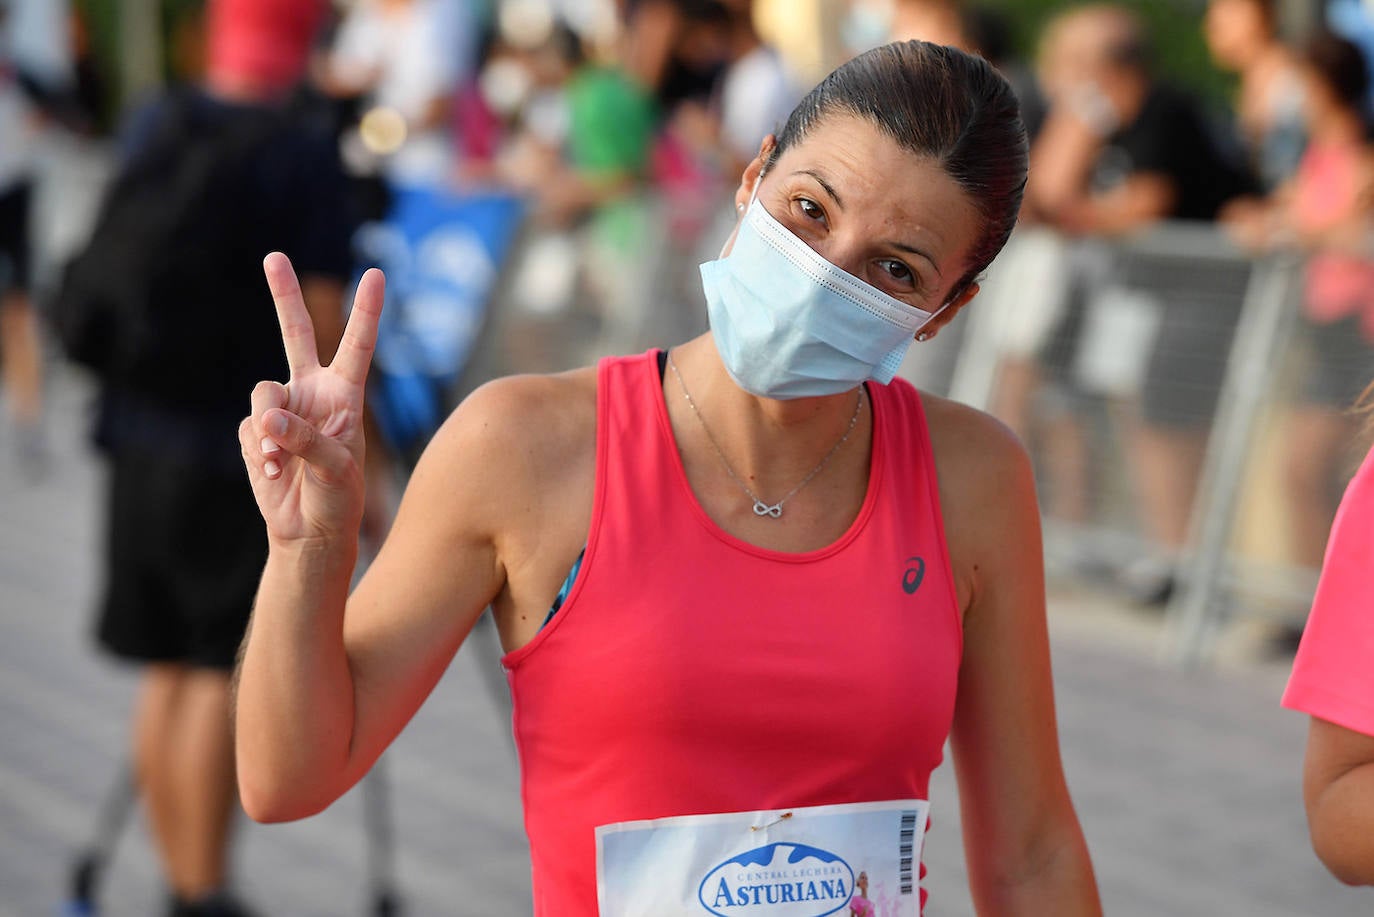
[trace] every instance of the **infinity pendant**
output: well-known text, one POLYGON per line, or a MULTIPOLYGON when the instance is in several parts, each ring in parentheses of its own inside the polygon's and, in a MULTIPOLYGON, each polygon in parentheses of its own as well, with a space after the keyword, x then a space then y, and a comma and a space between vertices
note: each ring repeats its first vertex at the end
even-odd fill
POLYGON ((776 519, 780 518, 782 511, 781 503, 769 505, 762 502, 761 500, 755 499, 753 510, 759 517, 766 516, 776 519))

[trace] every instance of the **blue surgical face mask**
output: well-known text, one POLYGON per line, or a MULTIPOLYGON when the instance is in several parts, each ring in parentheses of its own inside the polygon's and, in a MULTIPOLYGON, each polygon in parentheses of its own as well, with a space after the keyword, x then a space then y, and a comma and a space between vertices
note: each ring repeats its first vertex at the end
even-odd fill
POLYGON ((700 266, 714 341, 728 372, 741 388, 760 397, 788 399, 840 394, 867 380, 890 383, 916 333, 936 315, 915 308, 880 291, 829 262, 773 218, 755 196, 745 214, 729 255, 700 266))

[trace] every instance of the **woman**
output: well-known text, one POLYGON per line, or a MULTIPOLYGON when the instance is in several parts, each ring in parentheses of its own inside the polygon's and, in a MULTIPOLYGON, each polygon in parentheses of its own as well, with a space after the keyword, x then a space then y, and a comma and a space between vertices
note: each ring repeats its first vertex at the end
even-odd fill
MULTIPOLYGON (((1371 613, 1370 569, 1374 568, 1374 455, 1373 449, 1347 488, 1331 530, 1320 579, 1282 704, 1311 715, 1304 766, 1303 789, 1313 849, 1335 876, 1351 885, 1374 885, 1374 665, 1374 617, 1371 613)), ((1374 406, 1374 385, 1360 399, 1366 410, 1374 406)))
MULTIPOLYGON (((1209 0, 1204 20, 1204 36, 1212 58, 1219 68, 1239 76, 1236 103, 1237 125, 1264 193, 1272 192, 1289 179, 1296 169, 1307 140, 1304 113, 1307 103, 1299 61, 1280 36, 1276 0, 1209 0)), ((1242 199, 1227 207, 1238 212, 1257 203, 1252 199, 1242 199)))
POLYGON ((852 917, 874 917, 875 909, 872 901, 868 898, 869 884, 866 872, 861 872, 855 881, 855 891, 849 903, 849 909, 852 917))
POLYGON ((1370 204, 1374 188, 1374 160, 1367 141, 1368 126, 1365 111, 1369 80, 1363 55, 1352 43, 1331 35, 1317 35, 1307 44, 1303 58, 1310 141, 1292 181, 1281 194, 1280 215, 1300 244, 1311 250, 1307 260, 1301 332, 1310 345, 1311 357, 1288 430, 1287 490, 1298 561, 1314 569, 1321 566, 1326 537, 1336 510, 1334 480, 1350 468, 1349 445, 1358 428, 1348 412, 1374 367, 1374 265, 1367 248, 1374 219, 1370 204))
POLYGON ((1282 705, 1311 715, 1303 774, 1303 790, 1313 847, 1320 859, 1341 881, 1353 885, 1374 885, 1374 686, 1370 661, 1374 656, 1374 616, 1370 615, 1368 576, 1374 557, 1374 455, 1372 451, 1348 487, 1333 525, 1318 590, 1300 644, 1282 705))
POLYGON ((484 607, 492 605, 507 655, 538 915, 737 913, 783 901, 816 901, 819 914, 844 908, 861 861, 876 890, 892 890, 912 915, 928 784, 948 734, 954 744, 974 896, 984 914, 1098 914, 1094 877, 1059 764, 1046 634, 1038 515, 1028 460, 1015 440, 987 416, 889 381, 912 338, 928 339, 977 293, 976 280, 1011 232, 1025 176, 1025 142, 1010 89, 981 59, 917 41, 877 49, 846 64, 813 91, 744 171, 735 199, 742 217, 722 259, 702 267, 713 331, 670 352, 615 359, 564 375, 497 380, 472 395, 445 425, 418 466, 388 541, 350 598, 362 496, 361 392, 381 301, 381 276, 364 276, 340 356, 319 368, 289 267, 279 254, 266 261, 293 370, 290 384, 260 383, 239 436, 272 544, 240 673, 237 714, 240 785, 246 810, 261 821, 299 818, 323 809, 362 775, 424 700, 484 607), (872 714, 859 725, 849 713, 856 695, 872 714))
POLYGON ((1337 502, 1333 482, 1349 462, 1348 448, 1358 426, 1348 410, 1374 369, 1374 261, 1366 250, 1374 220, 1374 159, 1368 147, 1365 108, 1369 79, 1362 53, 1354 44, 1333 35, 1318 32, 1304 47, 1301 62, 1309 141, 1293 177, 1277 191, 1267 209, 1233 224, 1241 241, 1264 247, 1296 243, 1308 252, 1299 333, 1309 355, 1286 432, 1285 483, 1294 561, 1313 569, 1320 567, 1337 502))

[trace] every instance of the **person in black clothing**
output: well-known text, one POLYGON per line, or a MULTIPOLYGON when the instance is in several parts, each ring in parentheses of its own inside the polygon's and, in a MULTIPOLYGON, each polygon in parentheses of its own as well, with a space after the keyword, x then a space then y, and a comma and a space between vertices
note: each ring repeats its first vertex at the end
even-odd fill
POLYGON ((729 33, 731 18, 729 7, 719 0, 626 0, 624 7, 625 35, 623 65, 628 75, 653 94, 664 116, 670 115, 681 103, 704 104, 712 95, 729 62, 729 33))
POLYGON ((1038 172, 1029 185, 1036 211, 1070 233, 1120 235, 1161 219, 1212 220, 1220 205, 1252 187, 1248 178, 1223 151, 1192 96, 1155 78, 1151 66, 1152 52, 1142 23, 1128 10, 1108 5, 1081 7, 1053 22, 1046 40, 1054 56, 1045 77, 1053 109, 1045 125, 1038 172))
MULTIPOLYGON (((315 0, 213 0, 208 10, 208 69, 203 86, 172 92, 135 117, 127 133, 124 162, 101 215, 108 227, 115 207, 143 206, 165 218, 155 203, 128 204, 141 180, 166 195, 186 194, 168 251, 147 256, 146 272, 110 270, 111 288, 141 283, 154 329, 140 360, 113 362, 103 376, 96 440, 110 462, 105 585, 97 635, 105 650, 145 667, 133 722, 134 756, 139 789, 171 894, 169 915, 247 915, 248 910, 227 891, 227 842, 238 807, 229 712, 229 679, 267 552, 266 537, 242 468, 234 434, 251 381, 286 376, 272 297, 262 278, 261 258, 271 250, 287 251, 304 272, 302 284, 322 353, 332 353, 342 331, 342 290, 351 270, 346 186, 333 137, 292 115, 287 100, 303 71, 323 6, 315 0), (179 373, 177 361, 194 360, 196 370, 179 373), (168 350, 153 360, 147 346, 168 350)), ((98 220, 91 246, 107 245, 98 220)))
MULTIPOLYGON (((1211 221, 1225 203, 1254 188, 1244 168, 1222 149, 1193 98, 1154 77, 1147 33, 1134 14, 1113 5, 1077 8, 1054 23, 1046 40, 1055 55, 1046 73, 1050 110, 1034 149, 1027 201, 1035 214, 1068 235, 1081 238, 1121 236, 1162 220, 1211 221)), ((1219 278, 1216 290, 1196 288, 1195 278, 1176 279, 1156 270, 1135 278, 1130 263, 1113 260, 1088 256, 1085 273, 1119 286, 1147 290, 1158 306, 1158 329, 1144 369, 1140 390, 1140 421, 1131 442, 1145 525, 1161 556, 1127 580, 1136 597, 1148 602, 1166 601, 1172 585, 1171 561, 1186 539, 1206 433, 1219 389, 1240 302, 1222 293, 1229 278, 1219 278)), ((1051 363, 1068 364, 1079 341, 1077 327, 1084 321, 1084 304, 1065 313, 1070 332, 1059 335, 1051 363)))

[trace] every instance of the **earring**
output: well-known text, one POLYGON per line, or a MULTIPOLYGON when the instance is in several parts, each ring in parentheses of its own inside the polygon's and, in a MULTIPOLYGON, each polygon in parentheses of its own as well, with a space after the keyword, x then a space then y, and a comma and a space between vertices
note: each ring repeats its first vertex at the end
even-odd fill
POLYGON ((737 212, 741 213, 745 212, 746 208, 744 204, 736 201, 736 208, 737 212))
POLYGON ((931 339, 932 334, 928 332, 920 332, 917 336, 916 341, 924 343, 931 339))

